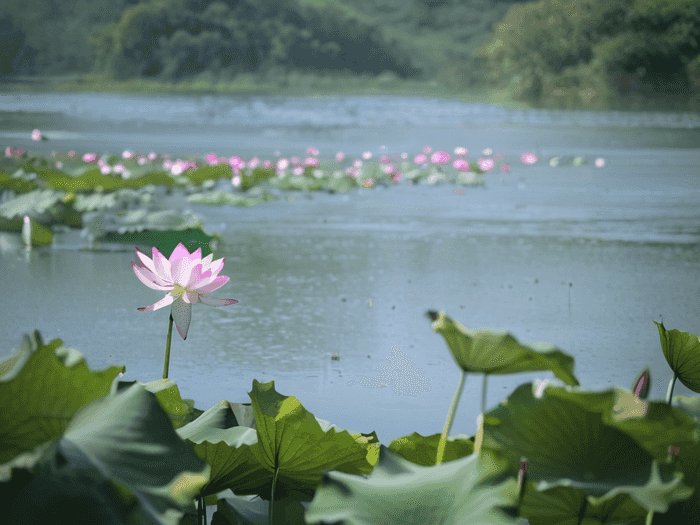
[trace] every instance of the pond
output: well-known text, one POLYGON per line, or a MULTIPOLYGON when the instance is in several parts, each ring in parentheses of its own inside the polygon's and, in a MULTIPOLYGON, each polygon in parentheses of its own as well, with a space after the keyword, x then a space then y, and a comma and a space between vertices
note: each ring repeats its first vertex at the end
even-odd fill
MULTIPOLYGON (((140 153, 251 155, 274 159, 273 153, 303 155, 304 148, 314 145, 327 158, 342 150, 348 155, 418 153, 427 145, 450 152, 463 145, 474 159, 487 147, 503 154, 512 171, 488 175, 485 189, 427 184, 356 190, 343 194, 302 194, 249 208, 195 206, 176 192, 163 203, 171 209, 191 211, 203 218, 205 230, 223 237, 215 257, 227 257, 223 272, 232 281, 212 295, 241 301, 221 309, 195 305, 187 341, 174 336, 169 373, 184 395, 204 410, 222 399, 247 403, 253 380, 274 381, 278 393, 295 396, 318 417, 354 431, 375 432, 383 443, 415 431, 424 435, 440 433, 460 374, 442 338, 431 330, 426 310, 440 310, 469 327, 507 330, 523 342, 550 342, 576 358, 575 374, 585 389, 602 390, 617 385, 627 388, 645 366, 651 367, 653 399, 663 398, 672 375, 663 357, 654 321, 662 317, 667 328, 698 333, 700 281, 700 115, 614 114, 580 112, 508 111, 498 107, 441 100, 375 97, 331 97, 310 100, 255 97, 166 97, 50 94, 44 95, 0 95, 0 143, 40 151, 119 152, 128 148, 140 153), (38 121, 49 141, 32 143, 28 134, 38 121), (518 161, 524 151, 536 152, 541 161, 529 167, 518 161), (575 167, 569 160, 582 155, 589 163, 575 167), (554 155, 563 159, 556 168, 548 164, 554 155), (593 165, 596 158, 605 158, 603 169, 593 165)), ((46 341, 56 337, 84 354, 92 370, 125 363, 128 378, 149 381, 161 378, 168 309, 145 313, 135 310, 162 298, 137 280, 129 262, 136 259, 132 246, 122 251, 78 251, 74 233, 58 235, 55 247, 33 250, 29 256, 15 249, 0 251, 6 306, 0 319, 0 335, 8 355, 24 334, 39 328, 46 341)), ((470 376, 451 432, 473 435, 480 406, 481 376, 470 376)), ((493 408, 519 384, 552 375, 544 372, 489 378, 487 408, 493 408)), ((674 393, 688 396, 690 391, 678 383, 674 393)))

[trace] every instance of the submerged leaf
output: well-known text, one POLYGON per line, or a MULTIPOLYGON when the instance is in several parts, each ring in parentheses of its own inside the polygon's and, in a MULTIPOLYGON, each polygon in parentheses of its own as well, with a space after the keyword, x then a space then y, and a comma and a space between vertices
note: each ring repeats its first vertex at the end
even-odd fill
POLYGON ((565 384, 575 386, 580 384, 573 373, 574 359, 551 345, 539 343, 527 346, 520 344, 513 336, 503 331, 468 330, 462 324, 447 317, 444 311, 438 312, 431 312, 427 313, 432 322, 432 328, 444 338, 456 362, 464 371, 489 374, 507 374, 534 371, 550 370, 565 384))
POLYGON ((677 330, 666 330, 663 323, 658 323, 654 321, 658 329, 663 353, 666 360, 675 375, 676 375, 683 385, 697 393, 700 393, 700 340, 698 336, 677 330))

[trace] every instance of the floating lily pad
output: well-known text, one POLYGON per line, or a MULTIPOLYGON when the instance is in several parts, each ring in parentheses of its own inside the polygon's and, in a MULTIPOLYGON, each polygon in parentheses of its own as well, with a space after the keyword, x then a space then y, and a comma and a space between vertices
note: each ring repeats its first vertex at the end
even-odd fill
POLYGON ((557 378, 569 385, 578 385, 579 383, 573 373, 574 359, 552 345, 541 343, 525 345, 519 343, 515 338, 505 331, 469 330, 459 323, 446 316, 445 311, 437 312, 429 311, 428 316, 432 321, 431 327, 444 338, 457 364, 466 372, 493 374, 507 374, 534 371, 551 370, 557 378))
POLYGON ((75 350, 64 347, 61 339, 56 339, 44 346, 39 332, 35 331, 31 337, 26 335, 19 351, 0 363, 0 463, 4 463, 21 453, 31 451, 34 447, 62 435, 70 421, 80 409, 91 402, 108 394, 115 378, 126 369, 122 366, 114 366, 99 372, 90 371, 82 354, 75 350))
POLYGON ((658 323, 654 321, 658 329, 663 353, 666 360, 673 372, 681 382, 685 386, 695 392, 700 394, 700 340, 698 336, 677 330, 666 330, 663 323, 658 323))
POLYGON ((487 479, 480 467, 479 455, 473 455, 436 466, 426 467, 416 465, 396 455, 382 445, 379 462, 368 478, 332 471, 325 474, 305 515, 307 524, 340 522, 353 525, 365 524, 382 525, 408 524, 415 525, 438 523, 449 525, 472 523, 483 525, 495 525, 516 524, 516 520, 501 509, 514 505, 516 497, 516 484, 514 478, 509 478, 499 484, 486 484, 487 479))

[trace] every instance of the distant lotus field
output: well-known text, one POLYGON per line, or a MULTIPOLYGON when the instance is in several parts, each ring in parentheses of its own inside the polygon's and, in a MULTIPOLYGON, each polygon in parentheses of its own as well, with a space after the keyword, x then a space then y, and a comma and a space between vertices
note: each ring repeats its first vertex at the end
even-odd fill
MULTIPOLYGON (((353 159, 340 152, 322 157, 318 149, 309 146, 302 154, 287 158, 276 151, 267 158, 222 157, 215 153, 183 159, 153 152, 142 153, 126 150, 118 155, 93 152, 53 152, 48 156, 41 156, 7 145, 4 157, 0 158, 0 231, 19 233, 24 228, 30 244, 52 244, 55 231, 79 227, 90 248, 101 241, 140 242, 171 250, 175 246, 154 238, 153 233, 167 234, 187 230, 204 249, 215 236, 202 231, 200 219, 190 213, 181 213, 161 206, 158 197, 182 189, 189 202, 200 204, 249 206, 280 198, 295 199, 294 192, 306 190, 338 193, 404 184, 408 186, 450 184, 473 188, 485 187, 487 179, 503 183, 511 170, 503 155, 488 148, 474 156, 464 147, 457 147, 450 153, 427 145, 419 153, 375 156, 370 150, 353 159)), ((567 163, 579 166, 590 162, 582 157, 562 159, 554 156, 548 163, 553 167, 567 163)), ((522 152, 519 160, 522 168, 541 162, 534 152, 522 152)), ((30 135, 34 141, 47 140, 38 128, 30 135)), ((598 158, 594 162, 597 167, 604 167, 604 159, 598 158)), ((460 194, 464 191, 456 187, 453 192, 460 194)))

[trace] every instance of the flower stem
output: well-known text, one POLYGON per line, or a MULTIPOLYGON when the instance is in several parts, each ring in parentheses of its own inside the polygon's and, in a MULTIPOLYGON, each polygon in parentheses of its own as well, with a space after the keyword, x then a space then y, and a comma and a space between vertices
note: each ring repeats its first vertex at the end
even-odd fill
POLYGON ((466 371, 462 370, 461 371, 460 379, 451 404, 446 421, 445 426, 438 445, 436 466, 440 464, 444 455, 448 434, 455 414, 458 402, 463 390, 466 379, 466 371))
POLYGON ((167 379, 168 375, 170 356, 171 341, 172 337, 173 318, 171 312, 169 319, 169 324, 167 337, 166 344, 164 364, 163 375, 163 379, 167 379))
POLYGON ((677 378, 677 373, 674 372, 674 375, 672 379, 669 384, 666 397, 666 402, 669 406, 670 405, 672 404, 672 400, 673 392, 677 378))

